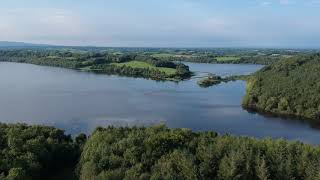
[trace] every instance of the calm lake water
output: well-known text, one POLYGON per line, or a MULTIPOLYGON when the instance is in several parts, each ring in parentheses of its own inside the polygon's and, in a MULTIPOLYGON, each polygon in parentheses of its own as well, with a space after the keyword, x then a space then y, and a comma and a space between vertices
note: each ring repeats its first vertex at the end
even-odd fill
MULTIPOLYGON (((277 138, 281 137, 292 140, 300 140, 307 143, 320 144, 320 130, 312 128, 309 124, 296 120, 266 117, 258 114, 249 113, 241 108, 241 102, 245 92, 245 82, 239 81, 224 83, 208 88, 200 88, 196 82, 196 78, 178 83, 170 82, 157 82, 150 80, 113 76, 102 75, 65 69, 32 65, 27 64, 7 63, 1 62, 0 67, 0 121, 8 123, 22 122, 30 124, 52 125, 64 129, 69 133, 74 134, 81 132, 91 133, 97 126, 118 125, 147 125, 163 123, 170 127, 178 128, 190 128, 197 131, 211 130, 221 133, 228 133, 239 135, 262 137, 268 136, 277 138)), ((233 75, 248 74, 257 70, 263 66, 256 65, 227 65, 201 64, 187 63, 191 69, 201 75, 210 72, 224 76, 233 75)))

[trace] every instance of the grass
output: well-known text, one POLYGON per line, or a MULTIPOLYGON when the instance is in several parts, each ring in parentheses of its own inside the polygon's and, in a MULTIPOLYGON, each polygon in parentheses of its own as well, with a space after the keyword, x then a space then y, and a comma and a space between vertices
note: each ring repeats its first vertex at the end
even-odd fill
POLYGON ((134 68, 141 68, 158 69, 160 71, 161 71, 167 74, 168 75, 174 75, 176 73, 176 69, 172 68, 156 67, 152 65, 145 62, 139 61, 128 61, 130 62, 120 63, 112 63, 113 65, 120 66, 124 66, 124 65, 134 68))
POLYGON ((50 59, 57 59, 70 60, 76 60, 76 58, 74 57, 67 57, 53 56, 48 56, 45 58, 50 59))
POLYGON ((231 56, 221 56, 223 57, 218 57, 216 58, 218 62, 219 61, 228 61, 239 60, 240 58, 241 57, 231 56))

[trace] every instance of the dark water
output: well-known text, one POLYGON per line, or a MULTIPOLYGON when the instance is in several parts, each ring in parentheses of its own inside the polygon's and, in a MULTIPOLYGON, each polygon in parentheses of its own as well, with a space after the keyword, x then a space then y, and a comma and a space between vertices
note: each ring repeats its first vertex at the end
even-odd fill
MULTIPOLYGON (((194 130, 211 130, 222 133, 260 137, 281 137, 292 140, 299 140, 309 143, 320 144, 320 130, 311 128, 308 124, 300 121, 287 119, 265 117, 258 114, 249 113, 241 108, 241 100, 245 93, 245 82, 240 81, 225 83, 205 89, 199 87, 196 83, 197 79, 193 79, 179 83, 169 82, 157 82, 149 80, 102 75, 65 69, 13 63, 0 63, 0 122, 23 122, 31 124, 37 124, 52 125, 64 129, 69 133, 76 134, 80 132, 90 133, 96 126, 117 125, 148 125, 162 122, 172 127, 190 128, 194 130)), ((262 67, 255 65, 222 65, 194 64, 188 63, 191 70, 199 72, 210 72, 225 76, 230 75, 248 74, 262 67)))

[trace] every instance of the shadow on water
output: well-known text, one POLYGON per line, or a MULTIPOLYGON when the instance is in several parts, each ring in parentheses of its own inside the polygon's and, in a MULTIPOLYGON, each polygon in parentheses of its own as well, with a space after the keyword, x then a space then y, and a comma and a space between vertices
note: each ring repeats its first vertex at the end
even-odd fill
POLYGON ((312 128, 318 130, 320 130, 320 121, 315 120, 311 119, 300 118, 300 117, 289 115, 278 115, 273 113, 258 111, 252 109, 242 108, 246 111, 251 114, 255 115, 257 114, 265 117, 269 119, 270 120, 277 121, 281 121, 289 124, 293 122, 301 123, 301 125, 306 124, 307 124, 312 128))

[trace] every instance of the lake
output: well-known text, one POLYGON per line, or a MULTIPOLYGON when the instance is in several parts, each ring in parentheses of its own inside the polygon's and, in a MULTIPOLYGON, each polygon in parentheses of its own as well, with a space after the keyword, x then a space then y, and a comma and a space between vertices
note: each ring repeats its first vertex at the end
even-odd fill
MULTIPOLYGON (((307 123, 298 120, 268 117, 263 116, 256 113, 250 113, 242 109, 241 104, 242 98, 245 94, 245 81, 237 81, 224 83, 208 88, 202 88, 197 85, 197 78, 192 79, 177 83, 173 82, 158 82, 144 79, 104 75, 59 68, 13 63, 0 62, 0 122, 11 123, 21 122, 31 124, 37 124, 54 126, 65 129, 67 133, 76 134, 81 132, 90 133, 98 126, 117 125, 148 125, 164 123, 169 127, 178 128, 188 128, 198 131, 212 130, 221 133, 227 133, 246 136, 283 138, 291 140, 300 140, 307 143, 320 144, 320 131, 307 123)), ((254 72, 263 66, 256 65, 206 64, 186 63, 194 71, 199 75, 207 73, 214 73, 222 76, 248 74, 254 72)))

